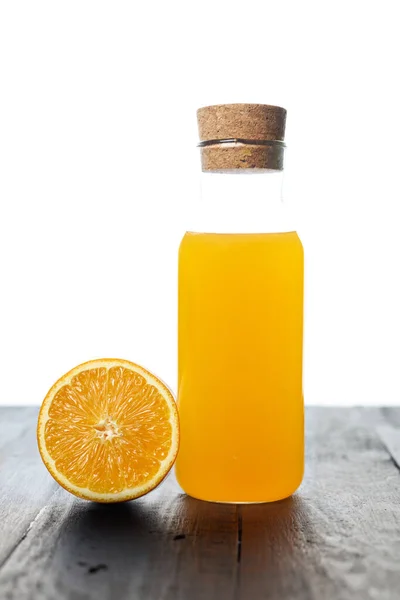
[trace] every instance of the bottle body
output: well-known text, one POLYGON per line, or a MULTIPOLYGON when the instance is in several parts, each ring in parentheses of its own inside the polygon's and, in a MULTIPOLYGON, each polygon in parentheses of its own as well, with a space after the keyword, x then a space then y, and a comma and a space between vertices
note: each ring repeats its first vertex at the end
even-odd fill
POLYGON ((291 495, 300 484, 303 474, 304 451, 302 372, 303 324, 303 248, 296 232, 282 229, 274 233, 256 233, 263 227, 258 220, 254 232, 188 232, 184 237, 179 250, 178 381, 178 399, 181 427, 181 446, 176 465, 176 475, 181 486, 191 496, 208 501, 242 503, 275 501, 291 495))

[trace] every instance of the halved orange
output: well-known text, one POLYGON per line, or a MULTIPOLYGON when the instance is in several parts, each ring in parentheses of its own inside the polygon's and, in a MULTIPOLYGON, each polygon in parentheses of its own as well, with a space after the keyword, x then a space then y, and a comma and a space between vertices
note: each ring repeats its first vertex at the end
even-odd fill
POLYGON ((56 382, 45 397, 39 413, 37 434, 39 450, 45 465, 56 481, 67 490, 79 497, 98 502, 118 502, 137 498, 154 489, 167 475, 176 458, 179 442, 179 425, 176 404, 172 394, 165 384, 149 371, 129 361, 118 359, 98 359, 81 364, 67 373, 56 382))

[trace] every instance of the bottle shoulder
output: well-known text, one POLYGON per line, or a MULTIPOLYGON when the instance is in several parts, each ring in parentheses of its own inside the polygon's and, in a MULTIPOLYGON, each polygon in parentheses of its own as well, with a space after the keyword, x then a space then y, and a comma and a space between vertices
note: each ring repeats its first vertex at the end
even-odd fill
POLYGON ((227 249, 231 247, 252 246, 257 246, 261 248, 274 247, 290 247, 304 255, 303 245, 297 231, 270 232, 248 233, 240 233, 234 232, 230 233, 186 231, 180 243, 179 250, 179 254, 190 248, 198 248, 217 247, 227 249))

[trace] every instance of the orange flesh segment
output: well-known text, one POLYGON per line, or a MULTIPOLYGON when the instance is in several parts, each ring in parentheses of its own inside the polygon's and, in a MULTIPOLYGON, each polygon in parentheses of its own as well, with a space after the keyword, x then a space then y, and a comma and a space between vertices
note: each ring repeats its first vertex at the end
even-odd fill
POLYGON ((108 369, 104 367, 83 370, 73 377, 70 382, 59 389, 52 400, 44 434, 47 452, 55 463, 55 469, 74 485, 96 493, 113 494, 142 485, 154 478, 171 449, 172 429, 170 418, 170 408, 162 395, 156 387, 148 383, 142 375, 130 369, 116 366, 108 369))

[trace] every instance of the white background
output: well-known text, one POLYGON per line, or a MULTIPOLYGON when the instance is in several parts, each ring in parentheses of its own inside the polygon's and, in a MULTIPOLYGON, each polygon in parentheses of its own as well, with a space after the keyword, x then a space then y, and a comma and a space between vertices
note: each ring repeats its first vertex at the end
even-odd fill
POLYGON ((283 105, 288 109, 287 140, 289 148, 284 197, 296 212, 307 258, 307 295, 305 355, 305 399, 310 404, 392 404, 400 401, 399 350, 400 322, 399 144, 400 122, 398 3, 394 1, 252 1, 167 1, 154 2, 3 0, 0 6, 0 404, 38 404, 56 378, 78 363, 99 356, 120 356, 143 364, 176 388, 176 253, 184 229, 184 206, 197 196, 199 165, 195 109, 203 105, 228 102, 257 102, 283 105))

